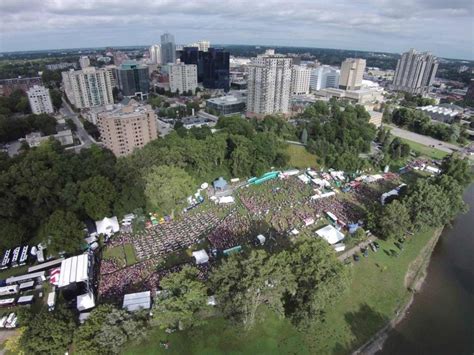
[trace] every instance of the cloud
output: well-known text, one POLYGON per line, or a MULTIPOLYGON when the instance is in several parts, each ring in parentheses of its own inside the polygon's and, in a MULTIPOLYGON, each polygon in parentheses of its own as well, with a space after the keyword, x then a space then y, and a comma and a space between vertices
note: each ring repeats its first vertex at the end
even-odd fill
POLYGON ((291 45, 390 51, 403 51, 413 46, 421 50, 430 50, 441 56, 473 58, 474 25, 472 0, 367 0, 363 1, 323 0, 239 0, 189 0, 180 2, 168 0, 144 0, 137 2, 126 0, 1 0, 0 5, 0 51, 91 46, 147 44, 157 41, 160 32, 169 31, 175 34, 178 43, 186 43, 205 37, 216 43, 291 45))

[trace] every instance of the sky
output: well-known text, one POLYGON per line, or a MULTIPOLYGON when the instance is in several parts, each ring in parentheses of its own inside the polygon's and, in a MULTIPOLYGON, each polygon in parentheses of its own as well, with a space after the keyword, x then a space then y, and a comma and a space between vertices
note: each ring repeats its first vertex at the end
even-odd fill
POLYGON ((351 49, 400 53, 412 48, 422 51, 430 51, 442 57, 474 60, 474 0, 257 0, 89 0, 0 0, 0 52, 10 51, 112 46, 143 45, 158 43, 160 34, 166 32, 174 33, 177 44, 185 44, 204 39, 220 44, 251 44, 351 49))

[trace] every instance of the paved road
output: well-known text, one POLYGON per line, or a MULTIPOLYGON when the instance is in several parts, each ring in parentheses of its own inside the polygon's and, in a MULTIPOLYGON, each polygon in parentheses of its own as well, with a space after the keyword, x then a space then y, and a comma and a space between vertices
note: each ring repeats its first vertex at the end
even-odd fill
POLYGON ((384 125, 391 129, 391 133, 395 136, 416 142, 429 147, 434 146, 435 148, 448 153, 452 153, 454 149, 454 151, 459 151, 460 149, 459 147, 453 144, 446 142, 441 141, 427 136, 422 135, 390 125, 384 125))
POLYGON ((374 236, 372 236, 367 239, 367 240, 362 242, 338 256, 339 261, 343 261, 348 258, 353 256, 354 254, 359 253, 361 248, 365 248, 369 246, 368 245, 376 239, 374 236))
POLYGON ((80 151, 81 149, 88 148, 93 144, 98 143, 88 134, 78 116, 72 109, 63 97, 63 108, 60 109, 61 114, 62 114, 67 118, 71 118, 77 127, 76 135, 78 136, 81 141, 81 145, 70 148, 75 150, 80 151))

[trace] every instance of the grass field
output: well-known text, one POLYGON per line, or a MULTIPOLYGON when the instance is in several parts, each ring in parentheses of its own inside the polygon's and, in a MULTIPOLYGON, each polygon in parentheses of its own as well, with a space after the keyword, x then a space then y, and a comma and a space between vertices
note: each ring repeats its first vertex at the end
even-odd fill
POLYGON ((126 354, 265 354, 344 354, 364 343, 391 318, 395 315, 396 310, 407 301, 409 294, 404 285, 404 278, 409 265, 416 257, 433 234, 433 229, 422 233, 405 242, 405 248, 398 257, 389 256, 389 250, 398 250, 392 242, 380 242, 381 247, 377 253, 370 252, 368 258, 361 257, 360 261, 352 265, 353 277, 350 290, 339 299, 336 305, 328 310, 325 323, 313 327, 304 332, 299 332, 286 320, 278 318, 274 315, 268 314, 265 320, 249 332, 245 332, 241 327, 219 318, 211 319, 207 325, 183 332, 167 334, 157 328, 152 328, 146 340, 136 344, 129 344, 125 351, 126 354), (165 350, 159 346, 159 341, 170 341, 170 348, 165 350))
POLYGON ((290 157, 289 166, 301 169, 311 167, 316 167, 316 155, 309 153, 304 146, 300 146, 291 144, 289 144, 287 148, 287 152, 290 157))
POLYGON ((447 157, 448 153, 435 148, 428 147, 419 143, 409 140, 401 138, 400 138, 402 141, 410 145, 410 147, 412 150, 420 155, 426 156, 426 157, 438 160, 439 159, 443 159, 446 155, 447 157))
POLYGON ((137 260, 132 244, 125 244, 122 246, 117 246, 110 248, 106 248, 103 254, 103 259, 117 259, 123 266, 127 265, 131 265, 136 264, 137 260))

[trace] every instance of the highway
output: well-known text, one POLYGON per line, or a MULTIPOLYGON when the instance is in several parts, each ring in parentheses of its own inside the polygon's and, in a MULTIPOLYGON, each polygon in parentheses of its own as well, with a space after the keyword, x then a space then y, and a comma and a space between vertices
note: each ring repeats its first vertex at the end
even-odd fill
POLYGON ((388 127, 393 135, 402 138, 413 141, 418 143, 429 147, 434 146, 435 148, 448 153, 452 153, 454 151, 459 151, 463 149, 453 144, 432 138, 431 137, 419 134, 390 125, 383 125, 388 127))

